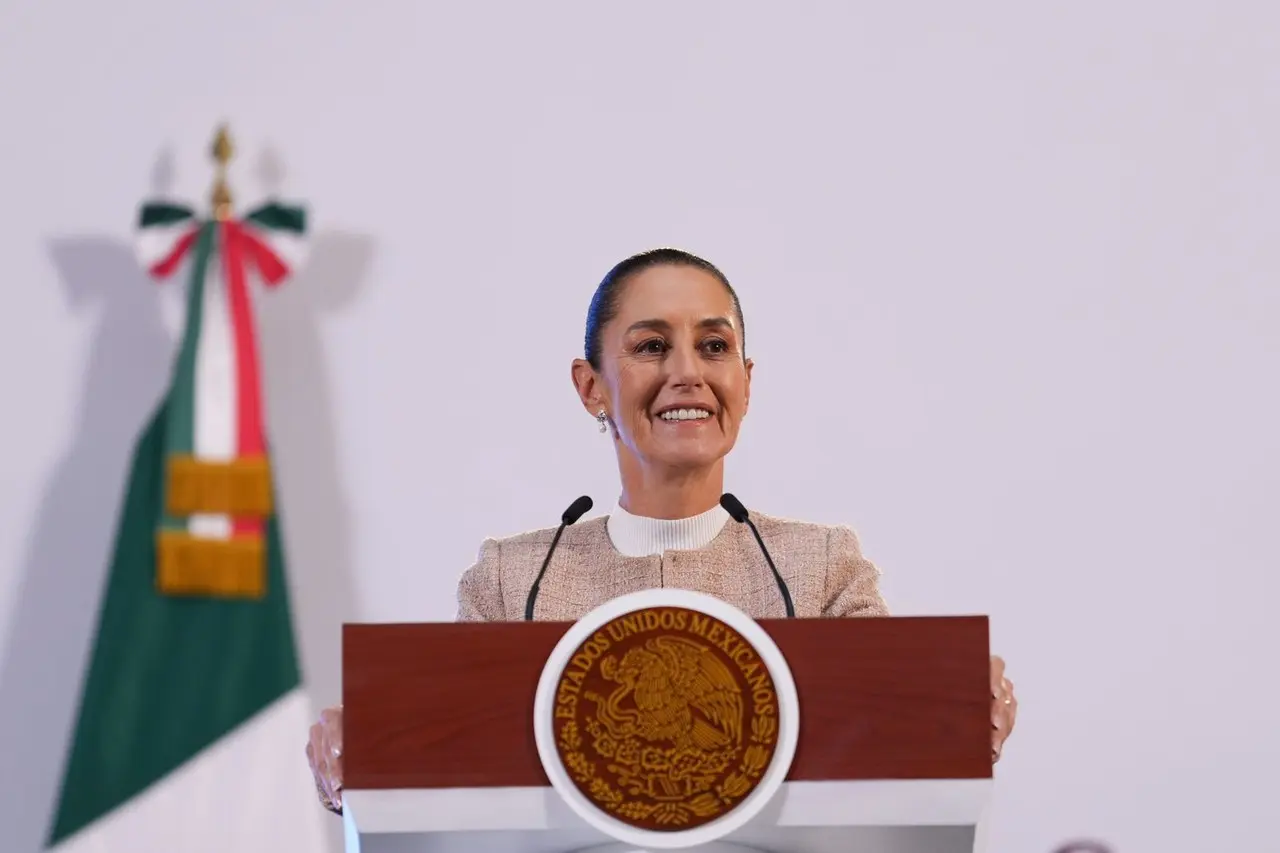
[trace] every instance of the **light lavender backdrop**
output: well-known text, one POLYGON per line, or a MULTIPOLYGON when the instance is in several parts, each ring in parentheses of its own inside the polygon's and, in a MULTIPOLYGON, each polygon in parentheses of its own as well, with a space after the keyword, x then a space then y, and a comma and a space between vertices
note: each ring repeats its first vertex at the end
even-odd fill
POLYGON ((336 696, 340 621, 450 619, 456 580, 485 536, 550 524, 583 491, 606 509, 617 493, 612 457, 568 382, 592 285, 616 259, 659 243, 685 246, 718 262, 741 290, 756 373, 753 413, 731 467, 730 488, 759 510, 856 526, 899 614, 987 613, 1023 703, 1018 730, 998 771, 992 843, 994 853, 1037 853, 1076 836, 1107 838, 1122 853, 1264 848, 1279 756, 1273 655, 1280 475, 1280 284, 1280 8, 1271 3, 648 3, 644 4, 176 3, 8 3, 0 17, 0 336, 6 448, 0 459, 0 756, 7 778, 0 809, 5 851, 33 852, 48 820, 131 441, 161 389, 173 340, 162 310, 179 287, 150 285, 131 264, 127 247, 137 202, 158 189, 202 201, 211 181, 206 151, 216 121, 230 119, 239 147, 232 184, 245 204, 273 188, 310 204, 317 237, 313 267, 259 304, 309 687, 162 788, 68 846, 81 851, 314 849, 337 840, 311 792, 301 753, 307 719, 336 696))

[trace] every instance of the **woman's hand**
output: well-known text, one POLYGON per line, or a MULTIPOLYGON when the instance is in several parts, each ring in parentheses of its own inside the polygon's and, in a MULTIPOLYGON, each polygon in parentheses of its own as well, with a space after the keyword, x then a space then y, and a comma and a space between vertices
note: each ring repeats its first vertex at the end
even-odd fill
POLYGON ((306 753, 316 784, 321 801, 325 808, 338 814, 342 812, 341 796, 343 787, 342 764, 342 705, 322 710, 318 722, 311 727, 309 740, 306 747, 306 753))
POLYGON ((1016 721, 1017 703, 1012 683, 1005 675, 1005 662, 998 656, 992 656, 990 673, 992 696, 992 763, 997 762, 1001 756, 1004 743, 1013 730, 1016 721))

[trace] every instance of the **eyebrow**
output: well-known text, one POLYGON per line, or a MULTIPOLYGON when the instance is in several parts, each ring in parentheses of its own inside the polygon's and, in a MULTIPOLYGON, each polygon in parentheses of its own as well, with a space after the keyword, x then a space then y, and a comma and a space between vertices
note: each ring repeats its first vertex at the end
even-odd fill
MULTIPOLYGON (((627 332, 629 334, 636 331, 647 330, 665 332, 670 332, 672 327, 669 322, 659 319, 640 320, 628 327, 627 332)), ((724 329, 733 330, 733 324, 727 317, 710 317, 699 322, 698 326, 703 329, 724 329)))

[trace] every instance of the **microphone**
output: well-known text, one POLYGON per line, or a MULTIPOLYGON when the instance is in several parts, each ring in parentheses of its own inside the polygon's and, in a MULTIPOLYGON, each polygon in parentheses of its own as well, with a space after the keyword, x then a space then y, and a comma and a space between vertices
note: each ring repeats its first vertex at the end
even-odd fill
POLYGON ((532 621, 535 602, 542 578, 545 573, 565 527, 574 523, 593 507, 593 500, 586 494, 576 499, 562 514, 562 521, 555 534, 543 564, 528 594, 525 611, 525 621, 532 621))
POLYGON ((746 524, 751 530, 774 576, 783 600, 788 618, 794 618, 795 614, 792 598, 784 581, 777 569, 755 525, 750 519, 748 511, 740 501, 731 493, 724 493, 720 500, 720 504, 735 521, 746 524))

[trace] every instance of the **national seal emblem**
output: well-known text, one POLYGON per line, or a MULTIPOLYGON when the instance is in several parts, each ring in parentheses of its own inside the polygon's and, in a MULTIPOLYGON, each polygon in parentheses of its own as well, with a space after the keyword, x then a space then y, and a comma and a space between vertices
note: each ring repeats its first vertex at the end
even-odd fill
POLYGON ((665 836, 666 846, 687 846, 679 841, 690 836, 710 840, 743 821, 730 819, 769 779, 775 789, 788 767, 795 743, 795 688, 777 650, 757 624, 721 601, 682 591, 656 590, 631 596, 580 621, 552 657, 540 683, 537 720, 540 752, 566 798, 623 832, 610 833, 627 842, 665 836))

